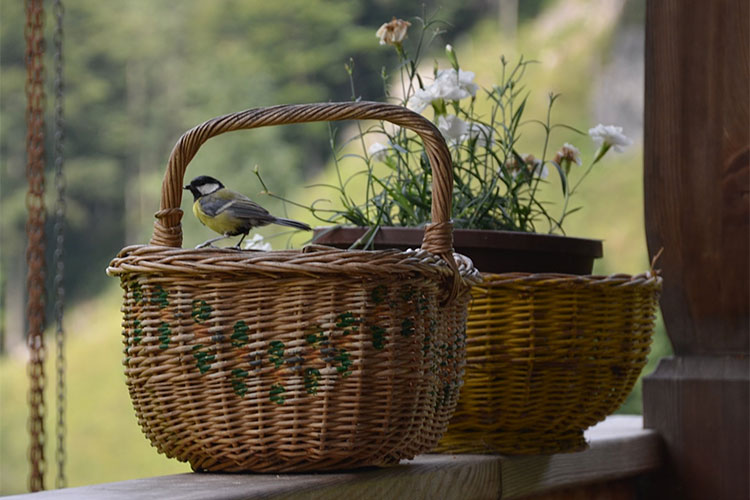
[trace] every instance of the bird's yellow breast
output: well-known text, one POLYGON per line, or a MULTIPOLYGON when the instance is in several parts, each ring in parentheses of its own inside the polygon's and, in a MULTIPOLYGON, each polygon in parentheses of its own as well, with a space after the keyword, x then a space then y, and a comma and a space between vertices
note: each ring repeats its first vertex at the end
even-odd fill
POLYGON ((243 222, 239 219, 231 216, 229 211, 224 211, 213 217, 208 216, 202 209, 200 202, 200 200, 196 200, 192 207, 194 215, 199 219, 201 223, 218 233, 223 235, 225 234, 232 235, 239 234, 238 230, 240 230, 243 222))

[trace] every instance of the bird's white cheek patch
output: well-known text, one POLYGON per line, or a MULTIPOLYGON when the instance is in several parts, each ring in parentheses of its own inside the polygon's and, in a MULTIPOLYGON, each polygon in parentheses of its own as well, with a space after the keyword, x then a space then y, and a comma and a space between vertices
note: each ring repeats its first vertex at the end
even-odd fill
POLYGON ((219 185, 215 183, 209 183, 198 186, 198 188, 199 192, 203 195, 207 195, 219 189, 219 185))

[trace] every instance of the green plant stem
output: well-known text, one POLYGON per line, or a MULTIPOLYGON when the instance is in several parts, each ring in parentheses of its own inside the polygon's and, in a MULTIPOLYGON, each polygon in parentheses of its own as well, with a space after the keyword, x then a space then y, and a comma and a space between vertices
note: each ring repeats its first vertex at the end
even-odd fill
POLYGON ((606 153, 610 146, 605 143, 598 149, 594 159, 581 176, 576 183, 565 196, 562 212, 560 218, 556 223, 556 225, 562 232, 562 224, 568 213, 567 209, 569 200, 575 193, 578 187, 581 183, 589 174, 595 165, 606 153))

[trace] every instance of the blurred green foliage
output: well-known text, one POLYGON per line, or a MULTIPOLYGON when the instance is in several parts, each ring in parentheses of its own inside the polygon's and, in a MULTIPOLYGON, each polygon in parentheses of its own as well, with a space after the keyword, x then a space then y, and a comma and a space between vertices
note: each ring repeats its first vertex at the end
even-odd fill
MULTIPOLYGON (((68 330, 76 334, 68 344, 67 385, 66 409, 67 413, 66 443, 68 448, 66 470, 69 486, 74 486, 165 474, 171 474, 190 471, 190 466, 166 458, 155 451, 141 432, 128 396, 122 364, 122 338, 114 312, 119 309, 120 293, 114 287, 93 302, 80 304, 67 318, 68 330)), ((0 362, 0 402, 3 406, 0 421, 0 495, 26 492, 28 465, 26 460, 28 443, 26 432, 26 393, 27 387, 25 363, 22 358, 9 357, 0 362)), ((54 357, 50 356, 44 367, 50 382, 46 385, 47 417, 44 425, 48 433, 45 449, 48 471, 45 483, 47 488, 53 488, 57 467, 55 461, 55 414, 57 406, 54 396, 54 357)))
MULTIPOLYGON (((78 0, 66 3, 65 25, 66 137, 65 148, 68 190, 66 273, 69 342, 68 357, 68 474, 70 486, 187 471, 189 467, 157 455, 140 432, 127 395, 121 363, 119 296, 116 282, 103 274, 108 261, 125 245, 148 242, 168 154, 183 131, 214 116, 251 107, 296 102, 348 100, 351 96, 344 64, 354 58, 357 95, 370 100, 382 100, 381 67, 392 55, 376 44, 375 29, 394 15, 404 18, 424 14, 422 4, 406 6, 396 0, 291 0, 284 2, 183 0, 179 2, 78 0)), ((497 32, 496 14, 485 0, 461 2, 426 2, 424 9, 451 23, 425 62, 443 53, 442 45, 448 41, 459 49, 463 66, 476 72, 480 84, 490 84, 501 53, 511 58, 522 48, 526 57, 541 60, 532 86, 542 108, 549 90, 564 94, 556 107, 561 120, 584 129, 591 123, 591 74, 607 60, 617 19, 595 23, 597 2, 567 0, 592 21, 582 27, 548 18, 564 2, 547 0, 524 1, 519 4, 520 28, 515 46, 497 32)), ((252 170, 258 164, 268 185, 284 196, 307 204, 322 194, 303 186, 332 178, 327 130, 323 124, 270 128, 226 135, 210 140, 192 161, 186 178, 208 173, 256 199, 272 211, 304 220, 306 215, 263 195, 252 170)), ((25 157, 23 2, 4 1, 0 3, 0 219, 0 296, 23 293, 25 157)), ((641 154, 637 146, 591 176, 578 201, 586 207, 569 219, 567 234, 605 239, 605 258, 596 264, 596 273, 640 272, 648 267, 643 226, 641 154)), ((0 495, 26 490, 25 369, 20 356, 0 358, 0 495)), ((193 246, 212 235, 190 215, 191 198, 183 199, 185 246, 193 246)), ((660 327, 654 349, 656 356, 669 352, 668 342, 660 327)), ((641 401, 636 391, 622 409, 638 413, 641 401)), ((640 24, 639 13, 628 6, 623 15, 640 24)), ((273 246, 282 248, 287 240, 276 239, 273 246)), ((550 186, 550 197, 560 189, 550 186)), ((51 37, 52 18, 46 25, 51 37)), ((336 126, 345 135, 346 125, 336 126)))
MULTIPOLYGON (((214 116, 253 107, 284 103, 347 100, 350 96, 344 65, 351 57, 358 61, 361 94, 373 100, 382 96, 379 74, 386 54, 374 49, 375 29, 395 12, 406 17, 428 10, 452 20, 459 32, 471 26, 487 6, 479 0, 441 7, 434 1, 396 8, 396 0, 289 0, 280 2, 225 0, 214 2, 187 0, 176 2, 133 1, 105 3, 94 0, 79 0, 66 5, 64 30, 65 58, 65 150, 69 195, 66 283, 71 300, 96 296, 105 282, 101 272, 110 258, 125 244, 146 242, 150 234, 152 215, 157 210, 160 185, 169 152, 182 132, 214 116)), ((199 154, 186 174, 187 178, 208 172, 240 191, 256 194, 259 189, 251 172, 254 165, 269 165, 265 177, 283 191, 316 174, 327 163, 327 129, 321 126, 277 127, 214 139, 199 154)), ((23 2, 2 2, 0 109, 0 165, 3 251, 0 267, 0 289, 5 288, 9 268, 24 249, 25 144, 23 2)), ((186 218, 186 232, 201 242, 205 234, 191 218, 186 218)), ((51 39, 53 18, 47 17, 47 36, 51 39)), ((51 72, 53 54, 49 51, 47 69, 51 72)))

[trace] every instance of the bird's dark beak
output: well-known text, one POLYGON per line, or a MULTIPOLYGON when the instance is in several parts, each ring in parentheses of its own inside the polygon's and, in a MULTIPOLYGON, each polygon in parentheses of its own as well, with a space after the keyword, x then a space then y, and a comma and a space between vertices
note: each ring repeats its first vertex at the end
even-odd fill
POLYGON ((186 190, 190 189, 190 187, 188 186, 183 186, 183 189, 186 190))

